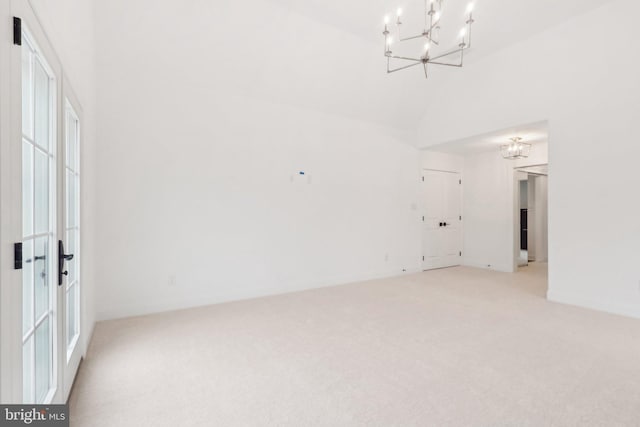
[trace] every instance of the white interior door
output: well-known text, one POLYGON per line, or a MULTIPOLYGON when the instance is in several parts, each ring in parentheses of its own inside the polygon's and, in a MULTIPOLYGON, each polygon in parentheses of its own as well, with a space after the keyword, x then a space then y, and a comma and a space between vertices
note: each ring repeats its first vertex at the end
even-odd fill
POLYGON ((63 281, 64 295, 63 300, 64 312, 62 329, 64 356, 62 360, 64 375, 64 399, 68 398, 82 355, 82 349, 80 313, 81 292, 80 267, 80 146, 81 127, 79 109, 76 99, 65 83, 64 138, 65 142, 64 171, 64 189, 65 199, 63 228, 66 245, 63 251, 67 256, 65 262, 66 270, 63 271, 63 281))
POLYGON ((12 1, 0 4, 0 29, 14 32, 14 37, 0 39, 0 90, 0 122, 4 125, 0 132, 0 171, 1 239, 0 329, 0 373, 2 380, 0 400, 4 403, 63 403, 67 397, 83 350, 81 326, 79 248, 80 172, 79 168, 80 122, 79 107, 69 88, 64 91, 62 68, 55 53, 28 2, 12 1), (74 257, 60 257, 66 253, 74 253, 74 257))
POLYGON ((423 269, 425 270, 455 266, 459 265, 462 254, 462 198, 460 173, 425 170, 423 174, 423 187, 424 216, 422 237, 423 249, 423 269))

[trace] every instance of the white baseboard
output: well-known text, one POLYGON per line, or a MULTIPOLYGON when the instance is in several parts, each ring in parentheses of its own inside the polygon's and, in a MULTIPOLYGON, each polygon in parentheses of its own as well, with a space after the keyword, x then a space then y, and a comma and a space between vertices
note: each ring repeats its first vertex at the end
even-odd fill
POLYGON ((396 270, 345 276, 330 278, 320 281, 311 281, 301 285, 293 289, 282 289, 244 297, 243 296, 237 297, 221 298, 210 295, 193 295, 189 298, 167 301, 160 301, 142 305, 137 304, 123 305, 110 309, 108 308, 97 312, 97 320, 100 321, 147 315, 158 313, 206 306, 252 299, 298 292, 309 290, 379 279, 398 277, 404 275, 417 273, 423 271, 418 268, 414 268, 400 273, 396 270))
POLYGON ((614 314, 636 318, 640 318, 640 306, 596 299, 594 299, 577 294, 551 290, 547 291, 547 298, 549 301, 586 308, 602 311, 614 314))
POLYGON ((509 273, 513 273, 514 271, 512 265, 493 264, 489 264, 476 260, 464 258, 462 264, 464 266, 477 268, 490 270, 509 273))

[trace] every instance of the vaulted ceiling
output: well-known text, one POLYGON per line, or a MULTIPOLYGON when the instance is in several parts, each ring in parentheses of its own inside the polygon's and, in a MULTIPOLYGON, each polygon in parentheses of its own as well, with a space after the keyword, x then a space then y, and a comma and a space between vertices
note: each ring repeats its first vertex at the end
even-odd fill
MULTIPOLYGON (((181 55, 202 56, 202 72, 211 76, 212 84, 220 85, 220 91, 231 90, 244 95, 350 117, 405 130, 414 130, 422 118, 434 87, 442 83, 452 73, 465 73, 464 69, 434 69, 429 80, 425 80, 423 73, 417 68, 390 75, 386 75, 386 63, 383 53, 382 22, 384 14, 391 14, 399 6, 405 10, 405 28, 421 31, 419 17, 423 0, 253 0, 246 2, 211 2, 207 0, 186 0, 178 2, 131 2, 125 10, 115 9, 114 2, 97 2, 96 18, 112 17, 101 24, 131 27, 133 34, 129 39, 120 43, 112 38, 103 42, 102 63, 109 64, 108 49, 131 49, 131 60, 159 61, 162 67, 175 67, 175 72, 185 73, 179 67, 181 55), (190 23, 188 32, 174 33, 172 22, 176 18, 190 23), (155 42, 142 45, 134 53, 136 33, 155 42)), ((478 59, 601 4, 604 0, 476 0, 474 35, 474 47, 466 57, 470 62, 478 59)), ((460 30, 467 0, 444 0, 448 4, 443 24, 452 33, 460 30)))
MULTIPOLYGON (((390 75, 386 74, 381 31, 384 14, 394 16, 397 6, 404 9, 404 29, 409 33, 413 27, 417 32, 421 30, 422 0, 267 0, 287 11, 287 24, 294 30, 287 30, 278 45, 284 49, 280 53, 289 59, 298 58, 304 61, 283 61, 288 64, 265 76, 263 89, 281 91, 280 97, 287 102, 305 105, 401 128, 414 128, 423 115, 425 103, 430 102, 430 88, 451 73, 464 73, 464 69, 433 70, 432 78, 425 80, 421 70, 417 68, 390 75), (292 80, 301 79, 300 90, 287 91, 285 85, 292 80), (322 25, 308 25, 310 21, 322 25), (304 54, 306 49, 315 54, 304 54), (276 84, 281 79, 282 85, 276 84)), ((467 54, 467 60, 472 61, 492 53, 602 4, 602 0, 531 0, 527 1, 501 0, 476 0, 474 34, 474 48, 467 54)), ((445 0, 445 12, 443 20, 444 38, 453 44, 451 34, 457 34, 463 23, 467 0, 445 0)))

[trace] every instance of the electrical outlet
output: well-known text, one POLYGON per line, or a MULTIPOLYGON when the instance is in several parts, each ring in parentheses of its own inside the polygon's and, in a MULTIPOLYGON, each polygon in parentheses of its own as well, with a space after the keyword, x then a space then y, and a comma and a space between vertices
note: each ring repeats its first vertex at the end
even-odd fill
POLYGON ((170 287, 174 287, 177 286, 177 282, 176 275, 174 274, 170 274, 168 280, 168 284, 170 287))

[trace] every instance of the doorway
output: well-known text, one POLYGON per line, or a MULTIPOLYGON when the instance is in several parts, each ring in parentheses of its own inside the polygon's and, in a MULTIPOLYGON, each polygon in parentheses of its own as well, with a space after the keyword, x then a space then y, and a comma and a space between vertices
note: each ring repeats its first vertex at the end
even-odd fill
POLYGON ((514 234, 516 238, 515 247, 515 257, 518 269, 525 267, 534 262, 545 264, 548 260, 548 164, 543 164, 524 166, 514 168, 517 183, 516 188, 517 193, 516 222, 518 226, 518 232, 514 234))

